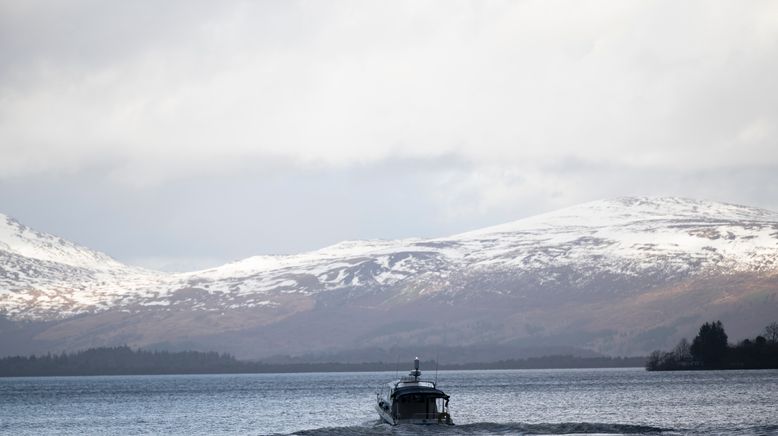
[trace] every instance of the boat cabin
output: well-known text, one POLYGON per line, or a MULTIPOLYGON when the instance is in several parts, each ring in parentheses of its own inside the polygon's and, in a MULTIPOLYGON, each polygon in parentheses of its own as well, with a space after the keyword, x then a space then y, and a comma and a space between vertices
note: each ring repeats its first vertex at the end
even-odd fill
POLYGON ((417 357, 415 363, 415 369, 407 376, 403 377, 399 380, 386 384, 377 395, 377 409, 382 419, 390 424, 407 423, 425 424, 440 423, 450 424, 451 420, 448 411, 449 396, 437 388, 435 382, 420 380, 419 362, 417 357))

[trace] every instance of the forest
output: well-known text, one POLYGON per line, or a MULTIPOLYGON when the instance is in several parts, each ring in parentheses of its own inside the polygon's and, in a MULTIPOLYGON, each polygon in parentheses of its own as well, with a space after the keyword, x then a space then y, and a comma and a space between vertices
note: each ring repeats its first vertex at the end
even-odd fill
MULTIPOLYGON (((68 353, 7 357, 0 359, 0 377, 33 376, 127 375, 182 374, 254 373, 327 372, 389 371, 403 371, 407 369, 396 362, 337 363, 273 363, 241 361, 231 355, 214 352, 184 351, 176 352, 133 349, 128 346, 94 348, 72 353, 68 353)), ((581 357, 565 355, 512 359, 495 362, 448 365, 437 365, 435 361, 422 362, 422 367, 430 371, 435 369, 446 370, 574 368, 617 367, 639 367, 645 363, 645 357, 581 357)))
POLYGON ((752 339, 745 339, 736 344, 729 344, 728 337, 721 321, 703 323, 697 335, 690 344, 686 338, 681 339, 674 349, 666 352, 658 350, 651 353, 646 363, 646 369, 650 371, 744 369, 778 369, 778 322, 774 322, 765 327, 761 334, 752 339))

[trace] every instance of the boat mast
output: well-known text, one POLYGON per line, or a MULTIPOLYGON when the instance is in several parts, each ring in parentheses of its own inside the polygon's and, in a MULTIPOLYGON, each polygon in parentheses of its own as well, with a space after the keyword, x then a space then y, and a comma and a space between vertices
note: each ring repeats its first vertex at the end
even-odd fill
POLYGON ((439 359, 439 353, 437 353, 436 355, 436 359, 435 378, 435 386, 437 386, 438 375, 439 359))

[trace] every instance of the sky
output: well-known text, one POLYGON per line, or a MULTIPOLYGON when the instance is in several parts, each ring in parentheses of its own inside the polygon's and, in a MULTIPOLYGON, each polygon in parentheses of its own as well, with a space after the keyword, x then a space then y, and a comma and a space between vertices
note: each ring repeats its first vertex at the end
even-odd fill
POLYGON ((199 269, 254 255, 299 253, 346 240, 444 236, 510 221, 586 201, 621 196, 683 196, 778 209, 778 2, 772 1, 311 1, 0 1, 0 211, 42 231, 62 236, 131 264, 171 271, 199 269))

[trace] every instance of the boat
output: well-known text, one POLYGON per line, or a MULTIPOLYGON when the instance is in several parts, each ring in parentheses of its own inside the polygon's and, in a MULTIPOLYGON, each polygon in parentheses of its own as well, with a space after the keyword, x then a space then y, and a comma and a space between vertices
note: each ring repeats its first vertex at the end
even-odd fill
POLYGON ((449 395, 438 389, 436 381, 422 380, 418 356, 414 361, 414 369, 406 376, 385 385, 376 393, 376 409, 381 419, 390 425, 407 424, 441 424, 454 425, 448 411, 449 395))

